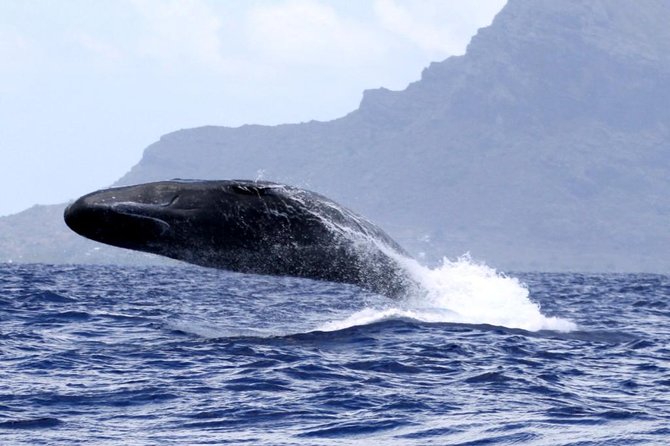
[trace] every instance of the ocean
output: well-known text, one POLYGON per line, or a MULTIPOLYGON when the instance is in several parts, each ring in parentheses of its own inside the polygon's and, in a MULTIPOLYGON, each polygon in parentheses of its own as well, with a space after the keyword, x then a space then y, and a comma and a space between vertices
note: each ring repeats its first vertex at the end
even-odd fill
POLYGON ((189 266, 153 267, 24 265, 0 264, 0 445, 201 445, 210 444, 291 445, 670 445, 670 277, 660 275, 515 273, 506 275, 465 258, 420 271, 429 293, 395 301, 345 285, 290 278, 246 275, 189 266))

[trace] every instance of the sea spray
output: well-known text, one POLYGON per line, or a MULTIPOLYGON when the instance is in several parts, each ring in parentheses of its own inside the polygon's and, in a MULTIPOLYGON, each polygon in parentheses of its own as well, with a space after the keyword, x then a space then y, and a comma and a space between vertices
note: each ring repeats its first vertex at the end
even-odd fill
POLYGON ((340 321, 331 321, 321 326, 318 330, 327 331, 339 330, 357 325, 363 325, 387 319, 405 318, 426 322, 485 324, 535 331, 542 330, 569 331, 576 329, 576 324, 566 319, 543 316, 538 305, 531 300, 528 288, 515 278, 507 276, 484 264, 475 262, 468 256, 464 256, 455 261, 451 261, 445 258, 441 266, 432 269, 421 265, 413 259, 405 258, 400 260, 414 280, 422 286, 423 290, 399 301, 389 301, 387 305, 365 308, 340 321))

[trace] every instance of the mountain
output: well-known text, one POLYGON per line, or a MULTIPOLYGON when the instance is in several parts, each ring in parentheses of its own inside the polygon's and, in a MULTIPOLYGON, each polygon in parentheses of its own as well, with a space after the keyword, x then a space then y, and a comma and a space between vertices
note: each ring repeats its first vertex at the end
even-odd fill
MULTIPOLYGON (((670 9, 670 3, 663 0, 510 0, 489 27, 479 30, 463 55, 429 65, 418 80, 402 91, 366 90, 359 108, 338 120, 274 126, 204 127, 169 133, 146 149, 142 159, 117 185, 172 178, 259 178, 289 183, 317 191, 357 211, 379 224, 406 248, 430 262, 467 253, 496 267, 509 270, 670 272, 670 193, 670 9)), ((0 259, 59 262, 110 261, 116 254, 91 244, 85 250, 66 230, 51 207, 39 207, 0 220, 0 259)))

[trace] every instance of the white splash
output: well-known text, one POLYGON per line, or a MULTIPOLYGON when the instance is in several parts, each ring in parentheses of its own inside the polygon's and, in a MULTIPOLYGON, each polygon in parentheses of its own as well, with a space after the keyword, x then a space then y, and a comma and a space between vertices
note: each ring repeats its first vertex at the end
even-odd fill
POLYGON ((323 331, 333 331, 390 319, 406 318, 426 322, 436 322, 478 324, 486 324, 535 331, 542 330, 571 331, 577 328, 576 324, 568 320, 556 317, 547 317, 542 314, 539 305, 530 300, 529 291, 518 279, 506 276, 485 265, 474 262, 467 255, 455 261, 443 260, 441 267, 430 269, 409 258, 401 260, 413 277, 426 291, 420 295, 411 296, 402 301, 394 302, 384 307, 366 308, 340 321, 330 321, 317 329, 323 331))

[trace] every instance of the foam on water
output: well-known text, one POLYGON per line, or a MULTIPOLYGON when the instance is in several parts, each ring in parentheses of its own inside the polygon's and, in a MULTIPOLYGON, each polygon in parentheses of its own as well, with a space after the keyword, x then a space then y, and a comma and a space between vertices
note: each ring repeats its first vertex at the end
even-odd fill
POLYGON ((341 330, 353 326, 364 325, 388 319, 405 318, 426 322, 485 324, 535 331, 541 330, 570 331, 577 329, 576 324, 566 319, 544 316, 540 310, 540 306, 532 301, 528 290, 518 279, 504 275, 485 265, 474 262, 467 256, 454 261, 444 259, 441 266, 433 269, 423 266, 411 259, 402 259, 402 263, 425 291, 382 307, 369 307, 355 313, 343 320, 329 322, 318 328, 323 331, 341 330))
MULTIPOLYGON (((380 250, 403 267, 409 278, 418 284, 419 291, 400 301, 378 307, 368 307, 357 312, 345 319, 327 322, 319 327, 319 331, 334 331, 358 325, 364 325, 387 319, 407 318, 425 322, 437 322, 479 324, 487 324, 532 331, 549 330, 568 332, 577 329, 576 324, 566 319, 543 316, 539 306, 530 299, 529 290, 515 278, 506 276, 483 264, 473 262, 469 256, 462 257, 455 261, 444 259, 441 266, 433 269, 420 265, 417 261, 402 254, 389 238, 371 222, 334 202, 323 200, 322 204, 332 213, 338 214, 349 224, 342 224, 324 213, 324 208, 316 208, 304 202, 301 194, 295 194, 290 197, 299 203, 322 222, 328 229, 352 242, 359 255, 364 256, 367 249, 380 250)), ((376 261, 372 256, 369 261, 376 261)))

